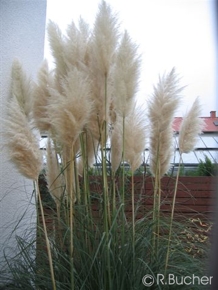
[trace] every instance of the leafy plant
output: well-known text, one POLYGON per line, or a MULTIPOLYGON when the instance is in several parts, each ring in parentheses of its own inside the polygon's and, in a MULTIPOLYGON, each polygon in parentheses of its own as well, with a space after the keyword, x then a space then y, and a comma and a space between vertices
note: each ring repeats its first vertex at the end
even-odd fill
POLYGON ((199 176, 212 176, 216 175, 216 165, 213 163, 212 162, 206 154, 205 157, 204 161, 202 160, 200 160, 197 170, 198 177, 199 176))

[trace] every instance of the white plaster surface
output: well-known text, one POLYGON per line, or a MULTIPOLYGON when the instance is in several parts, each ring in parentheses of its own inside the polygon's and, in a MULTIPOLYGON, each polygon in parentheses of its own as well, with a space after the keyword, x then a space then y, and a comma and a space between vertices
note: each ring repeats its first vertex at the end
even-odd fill
MULTIPOLYGON (((1 133, 3 129, 2 120, 5 116, 6 110, 6 103, 7 99, 10 95, 10 86, 11 66, 14 58, 18 58, 22 63, 25 71, 35 79, 37 71, 43 59, 44 51, 45 26, 46 14, 46 0, 0 0, 0 133, 1 133)), ((0 264, 3 260, 3 253, 5 250, 9 254, 15 250, 15 244, 14 239, 15 235, 24 235, 25 231, 34 225, 35 221, 35 208, 33 194, 33 186, 32 181, 23 178, 9 161, 1 145, 0 148, 0 264), (16 226, 16 232, 12 231, 16 226)), ((3 144, 2 136, 0 135, 0 144, 3 144)))

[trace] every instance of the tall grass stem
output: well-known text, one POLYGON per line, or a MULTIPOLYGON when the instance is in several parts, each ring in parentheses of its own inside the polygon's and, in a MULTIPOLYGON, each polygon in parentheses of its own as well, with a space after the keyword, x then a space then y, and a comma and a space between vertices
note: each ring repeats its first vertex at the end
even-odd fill
POLYGON ((179 162, 178 169, 176 177, 176 183, 175 183, 173 199, 172 203, 172 207, 170 219, 169 231, 168 240, 167 251, 166 255, 165 270, 165 276, 166 274, 166 273, 168 265, 170 253, 171 240, 172 236, 173 221, 174 219, 175 205, 177 192, 178 186, 179 175, 180 171, 180 167, 182 160, 182 154, 180 154, 180 158, 179 162))
POLYGON ((38 196, 39 203, 42 219, 44 233, 45 237, 46 245, 48 256, 49 265, 50 269, 52 285, 53 285, 53 290, 56 290, 56 285, 54 272, 53 263, 52 257, 50 244, 48 236, 46 224, 45 219, 44 211, 41 197, 41 193, 40 192, 38 180, 36 180, 35 183, 36 192, 38 196))

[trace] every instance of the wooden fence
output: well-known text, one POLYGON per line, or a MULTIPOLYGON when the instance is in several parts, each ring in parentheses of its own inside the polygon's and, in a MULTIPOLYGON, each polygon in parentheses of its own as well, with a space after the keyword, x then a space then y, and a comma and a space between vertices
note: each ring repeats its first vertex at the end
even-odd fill
MULTIPOLYGON (((218 189, 218 179, 214 177, 179 177, 178 187, 176 193, 175 214, 180 217, 184 216, 189 217, 197 217, 199 216, 211 219, 213 218, 213 215, 216 197, 216 192, 218 189)), ((154 180, 153 178, 146 178, 144 182, 144 186, 141 186, 141 182, 136 177, 135 181, 136 193, 136 199, 140 199, 141 206, 145 208, 145 211, 151 210, 153 206, 154 180)), ((172 203, 175 189, 175 178, 169 177, 163 177, 161 181, 161 212, 166 214, 171 212, 172 207, 172 203)))
MULTIPOLYGON (((180 177, 176 194, 175 217, 183 218, 184 217, 197 218, 213 220, 213 215, 215 211, 216 197, 218 193, 218 177, 203 177, 180 177)), ((154 186, 154 179, 150 177, 143 178, 142 176, 135 176, 134 178, 136 217, 138 219, 146 215, 152 214, 154 186)), ((163 177, 161 181, 161 214, 170 214, 171 210, 175 186, 175 178, 171 177, 163 177)), ((100 217, 100 209, 102 205, 102 183, 100 177, 90 177, 90 189, 92 197, 92 207, 94 216, 100 217)), ((127 215, 131 215, 131 182, 127 179, 125 186, 125 211, 127 215)), ((45 203, 45 212, 48 224, 54 215, 54 207, 45 203)), ((45 181, 41 181, 41 183, 45 188, 46 184, 45 181)), ((119 182, 117 179, 117 186, 119 182)))
MULTIPOLYGON (((216 202, 216 193, 218 193, 218 177, 179 177, 178 187, 176 193, 175 216, 180 218, 185 217, 213 219, 214 209, 216 202)), ((154 183, 154 179, 150 177, 143 178, 142 176, 134 176, 134 185, 136 214, 136 218, 140 218, 145 215, 152 214, 153 205, 154 183)), ((169 177, 163 177, 161 180, 161 213, 166 215, 171 213, 173 199, 175 188, 175 178, 169 177)), ((92 194, 96 196, 96 200, 93 200, 93 210, 95 211, 95 215, 97 216, 100 208, 100 204, 98 195, 102 192, 100 177, 92 177, 90 186, 92 194)), ((131 183, 128 179, 125 186, 125 212, 130 215, 132 206, 131 203, 131 183)), ((118 179, 117 183, 119 183, 118 179)))

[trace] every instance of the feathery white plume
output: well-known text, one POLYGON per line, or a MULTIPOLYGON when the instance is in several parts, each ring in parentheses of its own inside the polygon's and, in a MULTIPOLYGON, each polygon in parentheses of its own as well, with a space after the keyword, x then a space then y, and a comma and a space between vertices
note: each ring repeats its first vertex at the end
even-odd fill
POLYGON ((106 3, 107 2, 103 0, 99 5, 99 10, 95 21, 93 33, 93 43, 92 41, 93 48, 91 53, 92 57, 92 65, 104 75, 108 74, 110 66, 112 62, 117 44, 118 38, 118 32, 117 17, 112 12, 112 8, 106 3))
POLYGON ((46 60, 45 60, 42 65, 38 73, 38 82, 39 83, 35 84, 33 95, 33 117, 35 121, 37 128, 41 131, 39 132, 49 131, 50 127, 51 127, 49 118, 48 113, 48 109, 49 99, 51 98, 49 88, 51 85, 51 76, 48 68, 48 64, 46 60))
POLYGON ((56 67, 55 66, 56 78, 58 82, 59 82, 61 78, 63 78, 67 73, 67 66, 65 60, 65 42, 66 44, 65 38, 57 24, 51 21, 49 21, 47 28, 49 42, 51 51, 55 61, 56 67))
POLYGON ((179 135, 179 148, 180 154, 184 153, 188 153, 191 151, 193 151, 198 139, 198 135, 203 132, 202 131, 205 125, 205 123, 203 119, 199 117, 201 112, 201 108, 199 98, 197 97, 188 113, 185 115, 181 124, 179 135))
POLYGON ((84 74, 75 68, 67 76, 62 84, 63 95, 57 91, 53 90, 50 91, 53 96, 54 101, 50 104, 49 108, 49 112, 50 120, 51 124, 54 128, 59 140, 67 146, 71 147, 74 143, 88 121, 92 110, 92 104, 89 98, 90 94, 90 86, 88 81, 84 74))
POLYGON ((141 112, 135 108, 134 108, 127 118, 125 120, 125 143, 124 147, 125 153, 125 159, 130 165, 132 171, 134 172, 142 163, 142 155, 146 145, 146 130, 145 119, 141 112))
POLYGON ((23 111, 22 112, 18 103, 17 99, 14 97, 9 100, 8 107, 7 118, 5 122, 5 135, 7 143, 7 150, 9 154, 11 160, 15 165, 19 172, 28 178, 33 180, 37 180, 40 171, 42 167, 42 158, 36 138, 30 129, 27 119, 23 111))
POLYGON ((78 29, 73 21, 68 27, 67 31, 67 35, 65 47, 64 56, 65 62, 69 70, 76 66, 78 69, 83 70, 88 70, 87 66, 88 62, 88 44, 90 40, 90 32, 89 25, 81 18, 80 18, 79 22, 79 26, 78 29))
POLYGON ((114 85, 114 101, 117 114, 123 117, 128 115, 131 109, 134 105, 134 98, 138 88, 138 82, 140 63, 140 58, 137 52, 137 47, 130 38, 129 34, 125 31, 118 51, 116 55, 116 62, 114 67, 114 71, 113 75, 114 79, 113 81, 114 85))
POLYGON ((29 116, 31 109, 31 104, 32 84, 31 79, 27 77, 19 60, 15 59, 13 62, 12 67, 12 86, 11 88, 12 92, 12 96, 15 96, 19 104, 20 108, 24 111, 25 115, 29 118, 29 116))
MULTIPOLYGON (((92 91, 92 99, 94 103, 95 113, 97 117, 97 123, 93 126, 96 127, 98 126, 102 127, 102 124, 109 121, 109 110, 112 96, 111 81, 110 76, 115 57, 115 52, 117 47, 117 43, 119 38, 117 20, 116 15, 113 14, 111 8, 105 1, 101 1, 94 25, 93 34, 90 42, 88 51, 89 57, 88 56, 89 61, 88 64, 90 77, 91 81, 92 91)), ((93 125, 96 121, 93 118, 93 125)))
POLYGON ((159 78, 159 82, 155 88, 154 86, 154 92, 152 98, 149 103, 148 111, 150 122, 150 169, 153 176, 157 175, 162 176, 169 170, 170 165, 170 161, 173 150, 172 151, 173 139, 173 134, 172 125, 175 112, 179 104, 180 100, 180 93, 184 88, 178 86, 179 80, 175 72, 174 67, 171 72, 167 75, 163 75, 163 77, 159 78))

